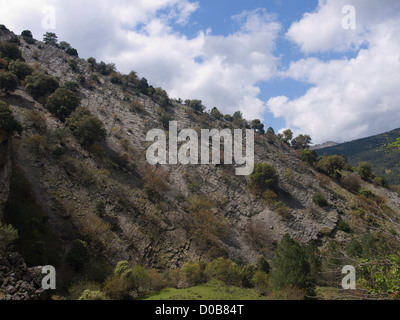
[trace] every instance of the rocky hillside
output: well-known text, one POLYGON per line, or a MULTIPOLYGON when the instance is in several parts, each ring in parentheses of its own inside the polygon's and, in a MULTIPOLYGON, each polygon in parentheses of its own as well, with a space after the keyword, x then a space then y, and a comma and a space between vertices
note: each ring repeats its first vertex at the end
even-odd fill
MULTIPOLYGON (((255 133, 255 163, 271 163, 280 179, 277 190, 260 194, 250 187, 249 176, 235 176, 235 165, 148 165, 145 152, 151 143, 145 141, 148 130, 156 128, 168 130, 168 120, 177 120, 179 131, 183 129, 234 128, 234 123, 228 119, 194 109, 189 103, 169 99, 164 90, 147 85, 143 91, 144 80, 132 73, 127 76, 114 72, 101 72, 98 66, 113 67, 92 59, 84 60, 53 45, 15 35, 7 30, 0 30, 0 41, 18 40, 23 59, 35 70, 55 78, 60 86, 76 92, 80 99, 80 104, 103 123, 106 134, 105 140, 84 145, 59 117, 50 112, 45 99, 33 96, 27 89, 25 80, 11 93, 2 97, 24 128, 23 134, 13 137, 11 190, 4 214, 5 221, 14 224, 20 232, 20 240, 17 247, 29 265, 46 264, 63 266, 74 241, 83 240, 89 245, 92 257, 91 270, 107 270, 121 260, 159 269, 180 267, 186 261, 208 260, 223 255, 247 263, 254 263, 260 254, 271 257, 276 244, 286 232, 304 244, 316 239, 322 246, 329 238, 344 242, 350 239, 349 229, 360 234, 369 227, 364 209, 367 205, 359 195, 343 187, 339 180, 330 177, 301 160, 295 150, 275 135, 255 133), (326 205, 317 205, 315 199, 317 193, 327 201, 326 205)), ((362 180, 360 184, 382 200, 387 214, 397 219, 400 209, 400 200, 397 194, 362 180)))

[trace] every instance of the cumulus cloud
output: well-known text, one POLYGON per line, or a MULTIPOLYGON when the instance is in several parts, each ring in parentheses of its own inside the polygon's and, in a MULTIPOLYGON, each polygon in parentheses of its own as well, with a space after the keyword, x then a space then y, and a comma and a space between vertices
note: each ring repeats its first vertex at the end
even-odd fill
POLYGON ((316 12, 304 15, 303 19, 293 24, 288 32, 288 36, 299 45, 304 52, 334 51, 338 49, 345 52, 358 48, 355 57, 350 59, 346 58, 327 60, 312 56, 293 62, 287 70, 283 72, 284 76, 313 85, 302 97, 291 100, 284 96, 270 98, 267 104, 273 115, 284 117, 288 126, 309 134, 319 143, 327 140, 346 141, 379 133, 400 127, 400 118, 399 109, 400 93, 398 89, 400 85, 400 8, 394 1, 353 1, 358 14, 357 23, 358 32, 343 37, 343 33, 351 30, 343 30, 326 34, 327 40, 317 35, 314 39, 311 35, 330 28, 324 24, 318 29, 318 22, 336 24, 332 29, 337 29, 337 23, 329 20, 338 12, 337 1, 321 1, 316 12), (367 43, 366 47, 360 47, 361 43, 367 43))
POLYGON ((276 70, 277 58, 272 54, 281 26, 274 17, 263 9, 243 12, 231 18, 237 25, 237 31, 228 35, 214 35, 211 30, 201 30, 192 39, 176 31, 175 25, 184 25, 188 23, 192 14, 199 8, 199 3, 187 0, 156 0, 152 1, 138 0, 133 1, 121 0, 110 1, 100 0, 77 1, 21 0, 10 1, 0 0, 1 7, 0 20, 15 32, 20 32, 24 29, 30 29, 37 39, 46 31, 41 26, 43 15, 40 9, 49 4, 56 8, 57 16, 57 29, 53 30, 61 40, 69 42, 77 49, 82 57, 92 56, 99 60, 116 63, 118 70, 124 73, 134 70, 141 76, 146 77, 150 84, 163 87, 173 98, 192 99, 199 98, 210 109, 215 106, 225 113, 232 113, 240 109, 247 119, 261 118, 266 108, 265 102, 258 98, 260 91, 256 83, 270 79, 276 70))

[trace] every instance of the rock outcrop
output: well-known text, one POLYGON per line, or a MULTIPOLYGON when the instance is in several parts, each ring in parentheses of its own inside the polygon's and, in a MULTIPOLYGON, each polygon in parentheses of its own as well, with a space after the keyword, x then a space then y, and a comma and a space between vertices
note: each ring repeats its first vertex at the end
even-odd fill
POLYGON ((43 289, 41 284, 43 275, 41 274, 42 267, 36 267, 28 268, 22 256, 17 253, 12 253, 6 256, 0 256, 0 300, 46 300, 48 297, 47 291, 43 289))

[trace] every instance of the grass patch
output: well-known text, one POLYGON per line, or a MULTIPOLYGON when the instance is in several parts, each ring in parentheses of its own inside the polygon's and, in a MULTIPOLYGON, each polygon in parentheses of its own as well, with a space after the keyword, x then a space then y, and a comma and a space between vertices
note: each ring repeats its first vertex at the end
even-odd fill
POLYGON ((211 280, 210 282, 193 287, 181 289, 171 288, 166 288, 159 292, 144 299, 145 300, 259 300, 266 299, 260 293, 253 289, 242 288, 234 286, 229 286, 218 280, 211 280))

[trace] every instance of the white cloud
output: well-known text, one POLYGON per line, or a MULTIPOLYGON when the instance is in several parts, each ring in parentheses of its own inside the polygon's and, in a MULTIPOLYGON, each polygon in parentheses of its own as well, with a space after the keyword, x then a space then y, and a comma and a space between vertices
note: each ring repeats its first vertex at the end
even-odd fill
POLYGON ((0 0, 1 8, 0 19, 4 24, 17 33, 29 28, 38 40, 46 30, 41 29, 41 8, 47 4, 54 5, 57 10, 57 26, 56 33, 59 39, 68 42, 77 49, 81 57, 93 56, 99 61, 114 62, 121 72, 137 71, 139 75, 147 78, 150 84, 163 87, 173 97, 185 99, 200 98, 209 109, 216 105, 223 113, 232 113, 240 109, 248 119, 261 118, 266 108, 265 103, 258 98, 260 91, 256 83, 270 79, 276 70, 277 59, 273 53, 275 43, 281 28, 275 17, 267 13, 265 9, 243 12, 231 18, 237 23, 238 31, 228 35, 213 35, 211 30, 201 31, 191 39, 174 30, 174 24, 183 25, 188 23, 191 15, 199 8, 199 3, 188 0, 156 0, 152 1, 138 0, 133 1, 123 0, 108 1, 104 0, 93 0, 83 1, 18 0, 12 1, 0 0))
MULTIPOLYGON (((359 27, 364 31, 350 42, 341 36, 327 35, 331 37, 331 41, 340 47, 349 49, 357 43, 368 42, 368 47, 358 51, 355 58, 325 61, 315 57, 309 57, 293 62, 283 74, 288 77, 314 85, 302 97, 291 100, 284 96, 271 98, 267 103, 269 108, 274 115, 284 117, 288 126, 311 135, 317 144, 327 140, 346 141, 383 132, 400 127, 399 103, 400 99, 400 34, 400 11, 397 6, 392 6, 390 11, 387 7, 381 8, 370 1, 354 1, 362 12, 361 16, 370 18, 365 25, 359 27)), ((302 35, 302 40, 296 38, 304 51, 335 50, 326 46, 327 42, 317 39, 306 40, 302 35)), ((316 26, 310 22, 310 15, 305 15, 303 19, 290 27, 293 36, 301 30, 305 34, 310 34, 316 26)), ((324 1, 317 12, 312 14, 312 21, 319 21, 323 18, 329 19, 326 10, 332 7, 331 1, 324 1)), ((387 5, 394 1, 382 1, 381 5, 387 5)), ((359 24, 364 20, 358 18, 359 24)))

